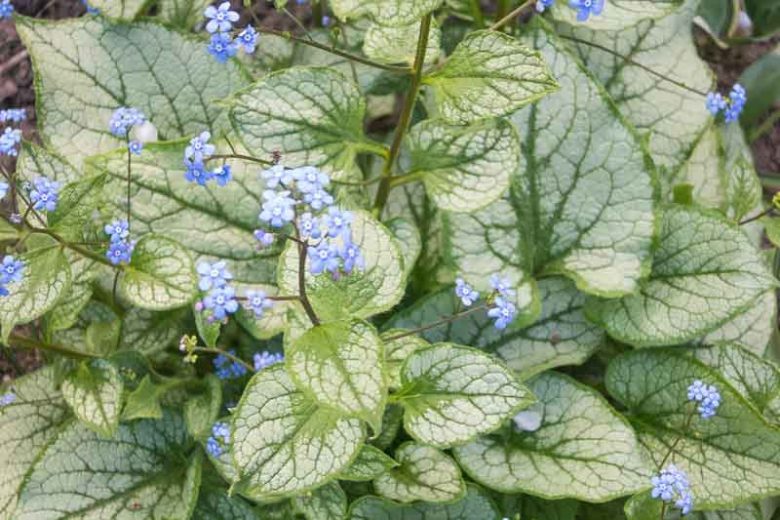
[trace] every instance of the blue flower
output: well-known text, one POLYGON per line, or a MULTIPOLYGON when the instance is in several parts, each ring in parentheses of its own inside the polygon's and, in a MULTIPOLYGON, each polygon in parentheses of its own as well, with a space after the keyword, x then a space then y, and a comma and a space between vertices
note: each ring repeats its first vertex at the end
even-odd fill
POLYGON ((185 149, 185 158, 196 162, 200 162, 214 154, 216 147, 208 142, 211 136, 210 132, 204 130, 201 134, 191 139, 189 144, 185 149))
POLYGON ((127 239, 129 235, 129 224, 127 220, 123 219, 118 219, 104 226, 104 231, 110 238, 110 242, 118 242, 127 239))
POLYGON ((0 155, 18 156, 17 145, 21 142, 22 134, 19 129, 13 129, 9 127, 6 127, 4 133, 0 137, 0 155))
POLYGON ((10 109, 0 110, 0 122, 21 122, 26 120, 27 116, 26 109, 22 108, 16 109, 10 109))
POLYGON ((587 20, 592 15, 600 15, 602 12, 605 4, 605 0, 569 0, 569 6, 572 8, 577 10, 577 20, 581 22, 587 20))
POLYGON ((516 315, 516 306, 503 296, 497 296, 493 302, 494 306, 490 308, 487 313, 489 317, 495 320, 494 325, 498 330, 503 330, 513 321, 516 315))
POLYGON ((121 240, 119 241, 112 241, 110 244, 106 254, 107 259, 114 265, 126 264, 131 261, 132 253, 135 246, 135 241, 121 240))
POLYGON ((2 271, 0 274, 0 284, 5 285, 10 283, 19 282, 22 280, 25 267, 24 262, 15 258, 13 255, 6 255, 3 260, 1 267, 2 271))
MULTIPOLYGON (((222 354, 220 354, 214 358, 213 363, 217 377, 223 380, 241 377, 247 373, 247 368, 241 363, 232 360, 228 357, 222 354)), ((236 354, 234 350, 227 351, 232 355, 235 356, 236 354)))
POLYGON ((197 266, 197 270, 199 277, 199 288, 204 291, 225 286, 233 277, 226 267, 226 261, 218 261, 212 264, 205 261, 200 261, 197 266))
POLYGON ((56 181, 51 181, 44 177, 39 177, 33 180, 33 188, 30 193, 30 199, 33 204, 33 209, 40 211, 54 211, 58 202, 58 196, 60 187, 60 183, 56 181))
POLYGON ((143 143, 137 140, 133 140, 128 144, 128 148, 130 152, 134 155, 141 155, 141 153, 143 149, 143 143))
POLYGON ((555 0, 537 0, 535 7, 537 11, 537 12, 541 13, 543 12, 554 5, 555 0))
POLYGON ((343 271, 348 274, 355 268, 361 271, 365 269, 365 262, 360 249, 358 246, 350 241, 346 241, 339 249, 339 255, 343 262, 343 271))
POLYGON ((220 4, 218 8, 209 5, 204 11, 204 16, 210 20, 206 25, 206 30, 210 33, 223 32, 227 32, 231 30, 234 22, 238 21, 239 17, 237 12, 230 10, 230 2, 227 1, 220 4))
POLYGON ((216 181, 219 186, 224 186, 231 180, 232 176, 232 171, 230 165, 225 164, 213 171, 212 174, 213 177, 216 181))
POLYGON ((277 164, 261 172, 261 176, 266 182, 266 187, 271 188, 275 188, 281 185, 289 188, 293 180, 292 171, 286 169, 281 165, 277 164))
POLYGON ((479 297, 479 293, 475 290, 461 278, 457 278, 455 290, 456 296, 460 299, 464 306, 468 307, 472 305, 479 297))
POLYGON ((221 456, 223 452, 223 449, 221 445, 218 440, 213 437, 209 437, 206 442, 206 449, 209 455, 215 458, 217 458, 221 456))
POLYGON ((243 48, 244 52, 251 54, 255 52, 258 35, 257 31, 251 26, 247 26, 238 36, 236 40, 237 45, 241 48, 243 48))
POLYGON ((509 279, 498 274, 493 274, 490 278, 490 284, 493 289, 501 296, 505 298, 513 298, 516 294, 514 289, 512 288, 511 283, 509 279))
POLYGON ((254 314, 256 318, 260 318, 263 316, 265 309, 272 307, 273 303, 267 296, 265 292, 260 290, 246 290, 246 305, 254 314))
POLYGON ((329 206, 334 203, 334 198, 324 189, 320 188, 315 190, 304 193, 303 198, 304 202, 308 204, 313 210, 318 211, 322 210, 324 207, 329 206))
POLYGON ((212 436, 223 441, 225 443, 229 443, 230 437, 230 430, 227 424, 223 422, 216 422, 212 427, 212 436))
POLYGON ((671 463, 656 476, 652 477, 651 482, 653 486, 651 493, 652 498, 661 500, 668 503, 674 501, 677 508, 681 509, 683 515, 688 514, 693 508, 693 496, 690 489, 690 485, 686 474, 671 463))
POLYGON ((330 207, 324 218, 329 237, 335 238, 340 236, 345 238, 346 240, 351 238, 351 225, 353 221, 353 216, 351 212, 347 211, 342 211, 335 207, 330 207))
POLYGON ((14 8, 10 1, 11 0, 3 0, 0 3, 0 19, 10 19, 14 11, 14 8))
POLYGON ((277 192, 270 190, 266 190, 263 194, 264 202, 259 215, 260 220, 268 223, 273 227, 279 228, 292 221, 295 216, 295 212, 294 208, 296 201, 290 197, 290 191, 283 191, 277 192))
POLYGON ((297 168, 292 171, 292 177, 296 180, 299 191, 303 193, 310 193, 322 190, 330 184, 330 180, 329 176, 315 167, 309 166, 304 166, 306 167, 297 168))
POLYGON ((130 129, 134 126, 143 124, 146 120, 144 114, 139 110, 135 108, 121 107, 116 109, 113 113, 109 123, 109 129, 114 136, 119 137, 126 137, 130 129))
POLYGON ((4 198, 6 195, 10 186, 9 185, 8 183, 1 181, 0 182, 0 199, 4 198))
POLYGON ((729 96, 728 106, 724 109, 724 118, 727 123, 737 121, 747 101, 745 89, 739 84, 735 84, 730 93, 729 96))
POLYGON ((699 380, 695 380, 688 388, 688 400, 699 403, 697 409, 702 419, 707 419, 713 417, 716 413, 721 401, 721 395, 715 386, 706 384, 699 380))
POLYGON ((207 48, 208 52, 215 57, 216 60, 221 63, 226 63, 228 59, 234 56, 237 51, 237 47, 228 33, 218 33, 212 35, 210 42, 207 48))
POLYGON ((8 392, 1 396, 0 397, 0 406, 6 406, 11 404, 16 401, 16 396, 14 393, 8 392))
POLYGON ((321 227, 319 218, 313 216, 310 212, 305 212, 298 220, 298 227, 302 239, 319 239, 322 235, 321 227))
POLYGON ((258 229, 254 231, 254 236, 260 243, 261 247, 269 247, 274 243, 275 239, 275 235, 272 233, 262 229, 258 229))
POLYGON ((279 363, 284 361, 284 356, 280 353, 271 353, 264 351, 260 353, 256 353, 253 357, 255 371, 257 372, 275 364, 279 363))
POLYGON ((726 108, 727 102, 720 93, 716 92, 709 92, 707 95, 706 102, 705 102, 707 109, 713 116, 717 116, 720 111, 726 108))
POLYGON ((307 253, 310 258, 310 272, 315 275, 322 273, 324 271, 334 273, 338 272, 340 265, 340 258, 338 249, 335 244, 330 244, 323 240, 317 247, 308 247, 307 253))
POLYGON ((211 311, 213 318, 220 321, 225 319, 228 315, 236 312, 239 306, 235 296, 235 290, 229 286, 225 285, 220 287, 215 287, 207 294, 203 300, 203 304, 206 309, 211 311))
POLYGON ((212 173, 208 171, 202 161, 193 161, 189 159, 184 159, 185 173, 185 179, 189 182, 196 182, 198 185, 205 186, 208 181, 212 179, 212 173))

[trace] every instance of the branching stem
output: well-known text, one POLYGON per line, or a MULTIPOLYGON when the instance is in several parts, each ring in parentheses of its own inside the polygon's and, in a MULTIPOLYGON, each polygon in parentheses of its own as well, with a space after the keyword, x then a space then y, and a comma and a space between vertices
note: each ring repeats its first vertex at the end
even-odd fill
POLYGON ((198 346, 193 348, 193 352, 198 352, 216 355, 222 355, 231 360, 242 365, 247 368, 250 372, 254 372, 254 366, 246 362, 237 356, 234 355, 227 351, 222 350, 214 348, 202 347, 198 346))
POLYGON ((447 317, 443 317, 434 322, 384 339, 385 342, 388 342, 400 339, 433 329, 445 324, 447 324, 480 311, 487 309, 487 304, 484 303, 480 305, 452 315, 447 317))

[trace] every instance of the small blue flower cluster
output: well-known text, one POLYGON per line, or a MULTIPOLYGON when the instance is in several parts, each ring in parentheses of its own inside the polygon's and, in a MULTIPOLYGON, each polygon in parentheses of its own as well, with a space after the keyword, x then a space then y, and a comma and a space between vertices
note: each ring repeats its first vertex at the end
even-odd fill
POLYGON ((21 282, 25 268, 25 263, 11 255, 6 255, 4 258, 0 267, 1 271, 0 272, 0 296, 7 296, 9 292, 6 286, 12 283, 21 282))
POLYGON ((131 259, 133 250, 136 242, 129 239, 129 224, 127 220, 116 220, 104 227, 104 232, 110 237, 110 243, 106 255, 108 259, 113 265, 128 264, 131 259))
POLYGON ((729 94, 728 98, 717 92, 708 92, 705 103, 708 111, 715 117, 723 110, 724 120, 728 123, 737 121, 747 101, 746 90, 739 84, 735 84, 729 94))
POLYGON ((257 372, 276 364, 284 361, 284 355, 281 353, 270 353, 266 351, 262 351, 264 352, 257 353, 253 356, 254 368, 255 372, 257 372))
MULTIPOLYGON (((233 278, 224 261, 220 261, 213 263, 202 261, 196 266, 199 277, 199 288, 207 294, 196 306, 196 310, 209 313, 207 318, 209 322, 225 320, 230 314, 234 314, 239 308, 235 289, 228 284, 233 278)), ((263 316, 265 310, 272 306, 272 300, 268 298, 265 292, 258 290, 247 290, 245 296, 247 309, 253 312, 258 319, 263 316)))
POLYGON ((11 122, 19 123, 25 121, 27 118, 27 114, 26 109, 19 108, 17 109, 8 109, 0 110, 0 123, 4 123, 11 122))
MULTIPOLYGON (((232 360, 227 356, 220 354, 213 359, 213 363, 216 375, 219 379, 223 380, 239 378, 247 374, 247 369, 243 364, 232 360)), ((235 356, 236 354, 235 350, 227 350, 231 355, 235 356)))
POLYGON ((456 296, 460 299, 464 306, 468 307, 472 305, 479 297, 479 292, 475 290, 469 285, 460 277, 456 279, 456 289, 455 287, 456 296))
POLYGON ((537 12, 541 13, 543 12, 554 5, 555 0, 537 0, 535 7, 537 12))
POLYGON ((577 20, 581 22, 586 21, 592 15, 596 16, 602 14, 605 4, 605 0, 569 0, 569 6, 577 11, 577 20))
POLYGON ((22 135, 21 130, 8 127, 6 127, 4 131, 0 136, 0 156, 6 155, 9 156, 17 156, 18 152, 17 147, 21 141, 22 135))
POLYGON ((690 484, 685 473, 672 464, 665 468, 656 476, 652 477, 651 481, 653 488, 650 495, 655 499, 660 499, 664 502, 669 503, 674 501, 676 507, 685 515, 691 512, 693 508, 693 496, 690 489, 690 484))
MULTIPOLYGON (((335 200, 327 188, 330 184, 329 176, 315 167, 306 167, 287 169, 280 165, 276 165, 261 173, 268 189, 263 192, 264 202, 258 219, 273 228, 281 228, 292 223, 299 237, 307 244, 307 254, 310 260, 309 271, 315 275, 328 272, 337 280, 341 273, 349 274, 356 270, 364 270, 365 263, 361 250, 353 241, 352 232, 353 214, 334 205, 335 200)), ((260 229, 255 231, 255 236, 263 246, 270 246, 274 240, 274 234, 266 230, 260 229)))
POLYGON ((45 177, 39 177, 33 180, 33 185, 30 194, 30 200, 33 204, 33 208, 37 211, 48 211, 50 212, 55 210, 59 199, 59 195, 60 183, 56 181, 52 181, 45 177))
POLYGON ((233 24, 239 20, 239 14, 231 9, 230 2, 226 1, 221 3, 218 7, 210 6, 205 9, 204 16, 209 20, 206 24, 206 30, 212 34, 207 50, 219 63, 225 63, 241 49, 250 55, 255 51, 258 35, 257 31, 251 26, 246 27, 233 39, 231 35, 233 24))
MULTIPOLYGON (((113 113, 109 123, 109 129, 114 136, 121 138, 127 138, 129 131, 134 127, 142 125, 147 121, 145 115, 139 110, 135 108, 121 107, 116 109, 113 113)), ((136 155, 140 155, 143 145, 140 141, 134 140, 128 143, 129 150, 136 155)))
POLYGON ((0 3, 0 20, 5 19, 10 19, 14 11, 14 8, 10 1, 11 0, 2 0, 0 3))
MULTIPOLYGON (((490 303, 487 314, 490 318, 494 320, 494 325, 498 330, 503 330, 515 319, 517 312, 516 306, 512 302, 516 295, 515 291, 511 288, 509 280, 500 276, 498 273, 491 276, 490 282, 494 292, 489 299, 490 303)), ((479 293, 475 290, 460 277, 456 281, 455 291, 456 295, 466 307, 471 306, 475 301, 479 299, 479 293)))
POLYGON ((0 397, 0 407, 3 407, 11 404, 16 401, 16 396, 13 392, 8 392, 1 396, 0 397))
POLYGON ((697 409, 702 419, 708 419, 716 415, 718 407, 720 406, 721 396, 719 392, 715 386, 706 384, 699 380, 695 380, 688 388, 688 400, 699 403, 697 409))
POLYGON ((208 171, 205 165, 205 161, 215 153, 216 147, 209 142, 211 135, 208 131, 204 131, 199 135, 191 139, 189 144, 185 149, 184 157, 185 175, 185 179, 189 182, 194 182, 204 187, 209 181, 214 180, 220 186, 224 186, 232 179, 232 171, 230 165, 224 164, 212 171, 208 171))
POLYGON ((221 456, 224 451, 224 447, 228 446, 230 441, 230 430, 227 424, 223 422, 217 422, 212 427, 212 435, 207 439, 206 446, 207 451, 211 456, 216 458, 221 456))
POLYGON ((96 15, 100 13, 99 9, 91 6, 88 1, 89 0, 81 0, 82 4, 85 6, 87 14, 96 15))
POLYGON ((10 187, 8 183, 3 181, 0 181, 0 199, 4 198, 6 195, 10 187))

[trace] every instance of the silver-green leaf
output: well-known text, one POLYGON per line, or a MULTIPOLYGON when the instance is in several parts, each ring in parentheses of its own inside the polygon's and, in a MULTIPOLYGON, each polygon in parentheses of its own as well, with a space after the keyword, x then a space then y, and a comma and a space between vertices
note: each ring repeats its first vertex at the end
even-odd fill
MULTIPOLYGON (((414 23, 396 26, 387 26, 376 23, 371 24, 365 32, 363 44, 363 52, 370 58, 376 61, 389 64, 404 63, 410 66, 414 63, 415 59, 417 42, 419 38, 420 24, 414 23)), ((441 29, 436 21, 432 20, 426 49, 425 64, 435 63, 441 53, 440 43, 441 37, 441 29)))
POLYGON ((379 449, 371 445, 366 444, 361 449, 357 457, 352 464, 338 475, 338 480, 359 481, 365 481, 372 480, 391 469, 398 466, 398 462, 379 449))
POLYGON ((399 462, 399 466, 390 470, 374 479, 374 489, 379 495, 399 502, 406 503, 418 501, 431 502, 451 502, 463 497, 466 491, 464 482, 457 464, 447 455, 431 446, 411 442, 401 445, 395 452, 395 459, 399 462))
POLYGON ((343 520, 347 512, 347 497, 340 485, 336 482, 331 482, 308 493, 294 497, 293 502, 294 508, 308 520, 343 520))
POLYGON ((407 25, 419 20, 425 15, 438 8, 443 0, 332 0, 331 5, 336 16, 345 21, 364 16, 369 16, 377 22, 388 25, 407 25))
POLYGON ((63 381, 61 389, 63 397, 77 417, 81 421, 89 428, 106 437, 113 435, 118 425, 122 402, 122 396, 124 385, 118 369, 111 364, 103 360, 96 360, 90 363, 82 363, 63 381))
POLYGON ((465 497, 451 504, 439 504, 420 502, 409 504, 398 504, 392 501, 372 496, 365 496, 352 503, 349 512, 348 520, 461 520, 468 519, 491 520, 500 520, 502 516, 496 506, 487 494, 475 485, 468 484, 465 497))
POLYGON ((637 492, 647 487, 651 473, 651 468, 630 425, 595 391, 565 376, 551 371, 538 376, 529 382, 530 389, 540 401, 533 409, 541 415, 541 425, 533 431, 518 430, 512 425, 506 431, 481 438, 470 444, 455 449, 455 455, 463 470, 478 482, 505 493, 522 492, 549 499, 572 498, 592 502, 602 502, 637 492))

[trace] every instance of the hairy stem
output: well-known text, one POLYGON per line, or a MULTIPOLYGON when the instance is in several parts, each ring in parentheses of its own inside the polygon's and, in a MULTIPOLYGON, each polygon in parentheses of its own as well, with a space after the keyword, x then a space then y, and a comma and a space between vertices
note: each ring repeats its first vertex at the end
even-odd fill
POLYGON ((254 372, 254 366, 244 361, 240 358, 226 351, 214 348, 202 347, 194 347, 193 350, 194 352, 198 352, 216 355, 222 355, 231 360, 242 365, 247 368, 250 372, 254 372))
POLYGON ((307 250, 307 243, 299 241, 297 245, 299 254, 298 275, 299 297, 302 305, 307 315, 314 326, 320 325, 320 321, 317 316, 307 296, 305 278, 305 269, 307 250))
POLYGON ((30 227, 30 232, 33 233, 44 234, 53 238, 63 246, 76 252, 85 257, 108 266, 114 269, 120 270, 120 268, 111 263, 108 259, 99 254, 74 243, 69 242, 51 230, 39 228, 30 227))
POLYGON ((389 196, 393 166, 399 154, 403 138, 409 125, 422 80, 422 74, 431 24, 432 15, 428 14, 421 20, 414 63, 412 71, 412 81, 404 103, 388 156, 383 169, 373 208, 374 215, 380 216, 389 196))
POLYGON ((268 166, 275 164, 273 161, 266 160, 247 155, 232 153, 234 154, 215 154, 210 156, 203 161, 206 162, 213 160, 226 159, 238 159, 265 165, 268 166))
POLYGON ((487 309, 487 304, 482 303, 482 305, 457 313, 447 317, 443 317, 436 321, 427 325, 416 328, 384 339, 385 342, 388 342, 400 339, 420 333, 452 322, 480 311, 487 309))
POLYGON ((695 415, 695 408, 689 412, 686 421, 682 429, 670 447, 668 451, 662 460, 658 467, 660 471, 672 455, 677 446, 682 439, 684 434, 688 431, 694 415, 695 415))
POLYGON ((502 28, 507 24, 517 17, 529 6, 535 3, 535 0, 528 0, 521 5, 505 15, 499 12, 498 19, 494 24, 490 26, 489 30, 498 30, 502 28))
POLYGON ((740 227, 741 226, 760 219, 766 216, 774 214, 775 209, 772 205, 771 207, 752 217, 750 217, 739 222, 740 227))

